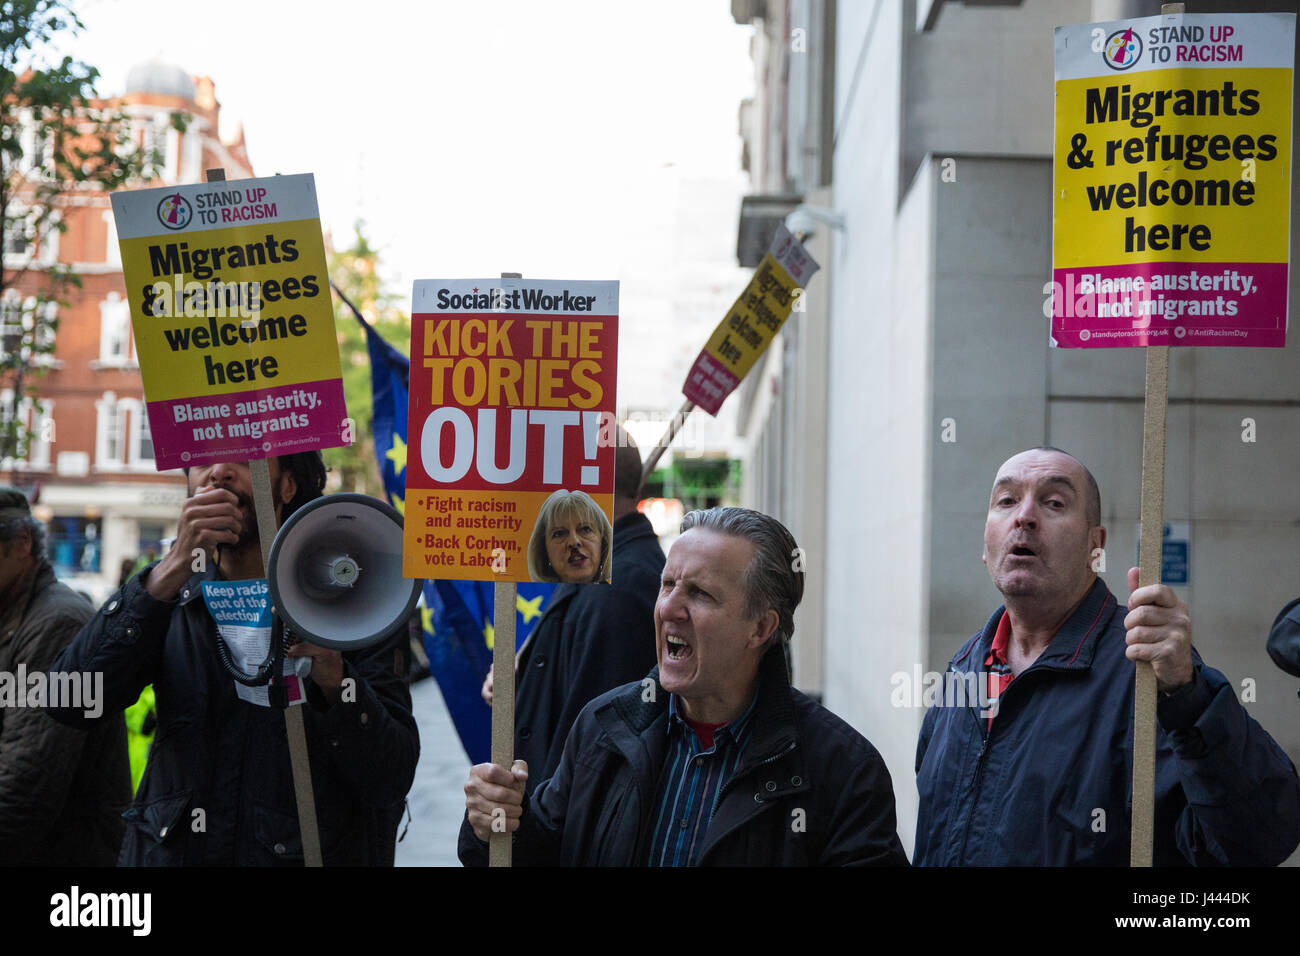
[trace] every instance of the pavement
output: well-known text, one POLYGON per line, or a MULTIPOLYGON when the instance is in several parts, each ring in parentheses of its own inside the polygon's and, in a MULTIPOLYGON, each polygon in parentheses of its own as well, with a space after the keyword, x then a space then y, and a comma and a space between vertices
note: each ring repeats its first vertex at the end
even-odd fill
POLYGON ((408 796, 409 827, 405 816, 398 830, 399 837, 406 830, 404 838, 397 844, 395 862, 397 867, 460 866, 456 853, 457 838, 464 813, 464 784, 468 776, 470 763, 452 723, 436 681, 428 677, 411 686, 413 710, 419 731, 421 750, 413 784, 408 796))

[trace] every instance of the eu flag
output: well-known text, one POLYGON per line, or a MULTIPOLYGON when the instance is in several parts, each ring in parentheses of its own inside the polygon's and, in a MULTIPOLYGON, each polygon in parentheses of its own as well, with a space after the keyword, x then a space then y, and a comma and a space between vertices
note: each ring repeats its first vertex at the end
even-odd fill
MULTIPOLYGON (((425 646, 432 674, 437 681, 458 734, 472 764, 490 761, 491 712, 479 693, 492 662, 493 583, 474 581, 428 580, 424 586, 425 607, 422 611, 425 646)), ((409 359, 385 341, 362 317, 353 304, 335 287, 335 291, 365 329, 371 367, 375 453, 386 493, 392 506, 404 515, 404 477, 408 431, 409 359)), ((520 583, 518 587, 516 631, 517 646, 526 640, 556 585, 552 584, 520 583)))

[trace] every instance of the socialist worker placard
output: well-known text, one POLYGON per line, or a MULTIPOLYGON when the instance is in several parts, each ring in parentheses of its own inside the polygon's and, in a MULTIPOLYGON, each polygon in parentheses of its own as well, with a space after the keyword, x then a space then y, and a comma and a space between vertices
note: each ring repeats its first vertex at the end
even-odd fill
POLYGON ((417 280, 413 291, 404 536, 404 575, 411 577, 528 582, 527 550, 544 503, 558 491, 588 496, 612 525, 614 480, 618 299, 618 282, 502 279, 417 280))

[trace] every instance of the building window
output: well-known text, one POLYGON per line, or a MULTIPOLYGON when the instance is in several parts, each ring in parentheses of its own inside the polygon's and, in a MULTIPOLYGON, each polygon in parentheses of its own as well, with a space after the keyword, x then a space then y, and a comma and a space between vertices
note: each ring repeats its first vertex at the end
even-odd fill
POLYGON ((4 222, 3 247, 3 253, 8 256, 24 256, 28 253, 32 237, 31 225, 27 218, 22 216, 12 216, 4 222))
POLYGON ((104 262, 109 265, 120 269, 121 265, 120 249, 114 216, 111 209, 103 210, 103 219, 106 225, 106 244, 104 262))
POLYGON ((179 165, 177 150, 176 131, 172 128, 169 113, 160 112, 143 120, 142 145, 147 160, 157 160, 159 171, 164 180, 173 179, 179 165))
POLYGON ((50 365, 55 364, 53 349, 58 308, 57 302, 40 302, 33 296, 23 297, 16 289, 6 289, 3 301, 0 305, 0 347, 5 355, 19 354, 23 361, 31 364, 50 365))
POLYGON ((123 469, 126 443, 124 409, 113 392, 105 392, 100 400, 96 401, 97 418, 96 427, 96 471, 119 471, 123 469))
POLYGON ((53 400, 37 399, 34 403, 28 398, 25 403, 29 405, 30 425, 28 452, 28 468, 35 470, 48 470, 50 466, 50 452, 54 439, 53 400))
POLYGON ((13 391, 9 389, 0 390, 0 427, 6 426, 15 416, 26 438, 26 455, 24 459, 0 458, 0 469, 17 471, 36 470, 48 470, 50 466, 50 450, 54 439, 53 400, 23 397, 13 408, 13 391))
POLYGON ((135 355, 131 332, 129 303, 116 292, 110 292, 100 305, 101 315, 100 362, 102 366, 120 367, 135 364, 135 355))
POLYGON ((35 113, 30 109, 23 109, 18 112, 18 118, 21 129, 19 143, 22 154, 19 167, 24 173, 44 178, 53 177, 53 135, 51 131, 42 127, 37 121, 35 113))
POLYGON ((187 132, 180 135, 181 151, 181 167, 177 178, 177 182, 188 183, 202 179, 202 146, 199 121, 194 115, 188 115, 189 124, 187 132))
POLYGON ((140 416, 140 423, 137 436, 137 461, 153 466, 155 459, 154 445, 152 439, 151 430, 147 411, 143 411, 140 416))
MULTIPOLYGON (((21 402, 16 409, 14 405, 14 394, 12 389, 1 389, 0 394, 0 433, 7 434, 11 422, 16 416, 20 422, 24 422, 24 410, 21 402)), ((0 470, 21 470, 25 463, 8 456, 0 456, 0 470)))
POLYGON ((36 343, 41 349, 36 360, 42 364, 52 364, 55 359, 54 346, 58 319, 59 303, 51 299, 38 303, 35 298, 28 298, 28 302, 34 319, 37 323, 36 343))
POLYGON ((120 405, 112 405, 106 414, 106 461, 119 465, 122 454, 122 440, 121 436, 124 422, 123 411, 120 405))
POLYGON ((99 520, 79 517, 66 517, 56 516, 49 525, 49 557, 56 573, 62 575, 85 573, 98 573, 100 569, 100 533, 99 520))
POLYGON ((142 402, 134 398, 124 398, 118 401, 118 416, 126 415, 126 420, 121 432, 128 437, 126 460, 128 465, 133 469, 150 471, 154 470, 154 451, 147 412, 142 402))
POLYGON ((32 263, 32 257, 36 256, 36 263, 43 266, 52 265, 57 259, 59 214, 55 211, 42 226, 39 254, 36 247, 37 227, 32 214, 11 204, 8 209, 4 225, 2 249, 5 263, 12 268, 19 268, 32 263))
POLYGON ((3 298, 0 302, 0 347, 6 357, 19 353, 23 346, 24 335, 23 320, 22 295, 13 287, 5 290, 3 298))

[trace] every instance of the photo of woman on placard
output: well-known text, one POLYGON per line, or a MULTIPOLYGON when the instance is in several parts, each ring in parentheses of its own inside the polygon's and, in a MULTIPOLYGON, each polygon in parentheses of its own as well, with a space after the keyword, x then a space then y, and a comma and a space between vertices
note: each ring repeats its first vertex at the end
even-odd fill
POLYGON ((554 582, 584 584, 610 580, 612 559, 612 528, 608 518, 592 498, 586 492, 558 490, 547 499, 540 510, 527 548, 527 562, 531 580, 539 582, 554 582))

